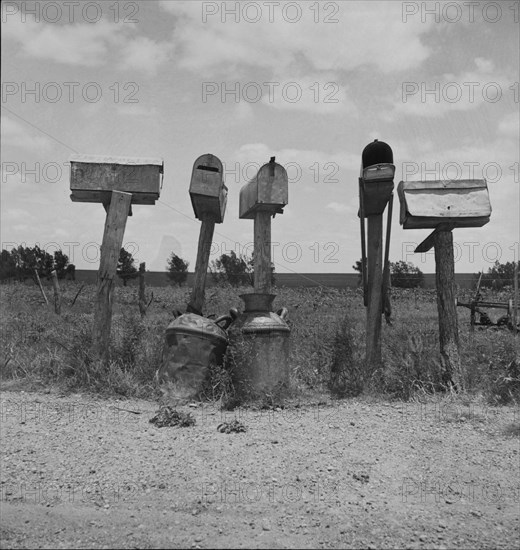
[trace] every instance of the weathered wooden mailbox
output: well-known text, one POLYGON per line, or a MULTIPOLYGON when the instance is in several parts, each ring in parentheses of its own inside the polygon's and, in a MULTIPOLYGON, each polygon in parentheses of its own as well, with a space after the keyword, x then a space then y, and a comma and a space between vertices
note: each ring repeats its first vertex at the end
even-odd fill
POLYGON ((205 284, 215 223, 222 223, 224 219, 228 190, 224 183, 223 176, 223 165, 219 158, 211 154, 204 154, 197 158, 193 166, 192 174, 189 191, 195 215, 202 222, 199 237, 193 289, 187 311, 201 316, 204 300, 205 284))
POLYGON ((391 311, 388 289, 389 285, 389 253, 395 168, 393 161, 393 151, 389 145, 376 139, 365 147, 362 153, 361 170, 359 180, 359 197, 360 207, 359 211, 361 235, 362 257, 362 274, 364 294, 364 304, 367 308, 366 337, 366 363, 368 368, 373 369, 377 368, 381 362, 381 316, 383 311, 389 323, 391 311), (388 204, 384 261, 383 260, 383 213, 388 204), (365 218, 367 218, 367 230, 365 230, 365 218))
POLYGON ((94 312, 93 351, 96 356, 106 361, 108 356, 113 300, 113 291, 117 265, 123 240, 127 219, 131 212, 131 204, 154 204, 159 197, 162 185, 163 171, 163 159, 94 156, 88 155, 75 155, 70 158, 71 171, 70 176, 71 200, 75 202, 85 202, 102 203, 107 213, 101 249, 101 256, 98 276, 96 300, 94 312))
POLYGON ((213 219, 215 223, 223 223, 226 206, 228 190, 224 183, 223 176, 223 167, 219 158, 211 154, 205 154, 196 159, 193 168, 189 191, 194 211, 196 218, 202 221, 209 218, 213 219))
POLYGON ((400 222, 405 229, 435 229, 415 250, 416 253, 424 253, 434 247, 435 255, 437 299, 439 322, 439 335, 441 359, 446 383, 459 389, 463 387, 464 378, 459 351, 458 324, 454 284, 454 258, 452 229, 462 227, 481 227, 490 221, 491 207, 486 180, 472 180, 401 181, 398 186, 398 193, 400 201, 400 222))
POLYGON ((238 362, 233 372, 235 385, 239 394, 244 398, 272 395, 277 393, 280 398, 286 389, 289 379, 289 342, 290 330, 285 320, 288 312, 284 307, 275 313, 271 311, 272 304, 276 296, 271 293, 271 216, 283 213, 283 209, 288 203, 288 179, 286 170, 271 157, 270 162, 262 166, 255 177, 242 187, 240 194, 240 204, 239 217, 243 219, 254 219, 254 293, 240 295, 245 304, 245 310, 230 327, 229 332, 232 347, 231 354, 238 362))
POLYGON ((401 205, 400 214, 400 221, 404 229, 433 229, 442 223, 449 224, 455 227, 481 227, 490 221, 491 207, 486 180, 438 180, 436 181, 418 181, 400 182, 398 186, 398 193, 401 205))
POLYGON ((139 158, 126 158, 86 155, 75 155, 70 158, 71 170, 70 188, 71 192, 71 200, 75 202, 97 202, 106 204, 110 203, 112 191, 118 191, 132 194, 132 204, 137 204, 153 205, 159 197, 162 184, 163 168, 163 159, 139 158))
POLYGON ((285 168, 276 162, 273 156, 269 163, 264 164, 259 170, 256 176, 243 186, 240 192, 240 206, 239 215, 240 219, 254 219, 257 212, 265 212, 271 215, 278 213, 282 215, 284 207, 288 204, 288 177, 285 168))

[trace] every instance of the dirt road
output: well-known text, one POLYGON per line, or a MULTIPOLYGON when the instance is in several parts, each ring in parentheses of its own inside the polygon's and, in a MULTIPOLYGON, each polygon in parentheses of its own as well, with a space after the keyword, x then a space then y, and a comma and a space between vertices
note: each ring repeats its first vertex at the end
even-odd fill
POLYGON ((384 403, 361 400, 309 404, 276 411, 241 410, 224 413, 212 406, 179 409, 192 412, 197 424, 189 428, 157 428, 148 422, 157 407, 154 402, 138 401, 98 400, 90 396, 5 392, 1 393, 1 542, 3 548, 51 548, 252 547, 497 548, 520 547, 520 496, 519 408, 492 408, 473 402, 384 403), (216 431, 219 424, 237 417, 248 428, 246 433, 226 434, 216 431))

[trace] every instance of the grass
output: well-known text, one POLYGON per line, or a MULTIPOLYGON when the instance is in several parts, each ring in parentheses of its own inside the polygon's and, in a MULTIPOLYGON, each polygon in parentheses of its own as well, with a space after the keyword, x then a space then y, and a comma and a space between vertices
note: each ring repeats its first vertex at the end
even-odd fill
MULTIPOLYGON (((55 315, 52 306, 44 304, 37 287, 30 284, 0 285, 1 318, 0 373, 1 381, 26 387, 59 387, 61 391, 88 391, 105 394, 159 399, 160 391, 154 379, 161 362, 165 331, 176 308, 184 312, 190 289, 174 287, 153 288, 154 298, 145 318, 139 316, 136 287, 118 287, 116 291, 109 362, 105 364, 92 360, 90 350, 94 285, 86 286, 71 306, 81 284, 68 281, 62 283, 63 299, 62 316, 55 315)), ((292 395, 306 395, 310 392, 329 392, 335 399, 361 395, 379 395, 394 399, 411 400, 421 395, 445 392, 440 364, 435 290, 392 290, 393 325, 383 325, 382 338, 383 367, 368 373, 364 366, 365 312, 360 289, 320 288, 276 288, 275 311, 282 306, 288 307, 291 332, 290 372, 292 395)), ((466 395, 484 395, 489 403, 499 405, 520 403, 520 372, 518 344, 509 330, 486 328, 469 332, 469 311, 459 309, 459 329, 462 361, 466 375, 465 388, 466 395)), ((219 316, 228 312, 231 307, 244 309, 239 295, 251 289, 225 286, 207 289, 205 312, 219 316)), ((228 370, 214 366, 203 392, 205 398, 229 406, 233 402, 234 392, 228 370)), ((504 300, 503 295, 485 298, 504 300)))

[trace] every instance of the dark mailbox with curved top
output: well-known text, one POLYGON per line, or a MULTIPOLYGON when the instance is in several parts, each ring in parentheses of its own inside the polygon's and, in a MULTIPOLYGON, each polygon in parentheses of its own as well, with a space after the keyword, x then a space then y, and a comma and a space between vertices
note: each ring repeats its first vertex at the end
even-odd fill
POLYGON ((384 142, 376 140, 366 146, 362 153, 362 165, 360 178, 361 190, 363 197, 363 201, 364 217, 368 216, 382 214, 391 197, 394 186, 393 180, 395 173, 395 167, 393 163, 393 152, 389 145, 384 142))
POLYGON ((269 163, 264 164, 259 170, 256 176, 241 188, 240 193, 240 198, 239 219, 254 219, 256 212, 283 213, 283 209, 288 203, 288 177, 285 168, 281 165, 275 162, 275 157, 272 157, 269 163))
POLYGON ((200 220, 207 219, 211 219, 217 223, 222 223, 224 218, 227 201, 228 190, 224 183, 223 176, 223 165, 219 158, 211 154, 204 154, 197 158, 194 164, 192 174, 189 191, 195 215, 200 220))

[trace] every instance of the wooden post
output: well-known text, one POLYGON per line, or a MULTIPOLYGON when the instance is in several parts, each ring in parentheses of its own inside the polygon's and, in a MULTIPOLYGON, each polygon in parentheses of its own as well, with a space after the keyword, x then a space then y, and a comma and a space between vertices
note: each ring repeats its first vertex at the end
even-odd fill
POLYGON ((454 265, 453 236, 451 230, 436 230, 433 235, 433 239, 435 255, 437 300, 439 323, 439 333, 441 361, 447 383, 455 385, 455 389, 462 390, 464 381, 460 358, 458 326, 454 287, 454 265))
POLYGON ((270 294, 271 290, 271 212, 260 211, 255 214, 254 225, 254 292, 270 294))
POLYGON ((514 274, 513 289, 514 287, 513 306, 513 312, 512 316, 513 326, 513 332, 516 337, 518 333, 518 318, 519 296, 519 280, 518 282, 519 276, 519 260, 515 258, 514 274))
POLYGON ((39 276, 37 269, 35 269, 35 274, 38 286, 44 299, 46 304, 48 305, 48 300, 45 293, 42 285, 39 276))
POLYGON ((94 309, 93 348, 94 356, 105 361, 108 359, 113 299, 114 280, 116 276, 117 264, 123 241, 124 233, 132 199, 132 194, 118 191, 112 191, 110 206, 107 214, 101 250, 101 257, 98 278, 95 304, 94 309))
POLYGON ((58 281, 58 278, 56 270, 54 270, 51 272, 54 295, 54 305, 56 315, 61 315, 61 300, 60 289, 58 281))
POLYGON ((138 300, 138 304, 141 317, 145 317, 147 308, 146 304, 145 289, 145 273, 146 269, 145 266, 145 262, 141 262, 139 266, 139 283, 138 300))
POLYGON ((202 219, 199 237, 194 279, 194 283, 190 301, 187 307, 188 312, 195 313, 202 316, 202 312, 205 298, 205 285, 209 261, 211 246, 213 238, 215 223, 214 217, 206 216, 202 219))
POLYGON ((367 258, 368 300, 366 330, 366 365, 369 373, 380 367, 381 363, 381 336, 382 314, 382 291, 383 275, 382 271, 383 253, 382 247, 383 245, 382 233, 383 229, 383 215, 376 215, 368 216, 367 220, 367 258))

